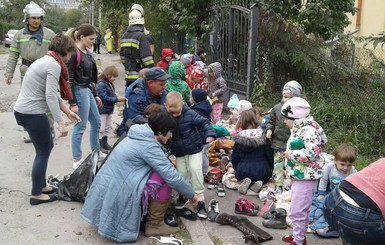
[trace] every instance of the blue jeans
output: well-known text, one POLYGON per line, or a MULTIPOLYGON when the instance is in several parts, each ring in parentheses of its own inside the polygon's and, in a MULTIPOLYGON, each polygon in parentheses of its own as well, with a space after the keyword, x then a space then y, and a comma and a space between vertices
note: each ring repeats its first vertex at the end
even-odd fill
POLYGON ((36 155, 33 163, 32 172, 32 188, 31 195, 38 195, 42 194, 42 188, 46 186, 46 171, 49 157, 52 149, 54 145, 53 140, 51 136, 51 132, 48 117, 44 114, 24 114, 14 111, 14 114, 18 125, 22 126, 27 131, 35 149, 36 155))
POLYGON ((336 187, 330 194, 326 196, 325 204, 323 210, 325 219, 333 230, 337 230, 344 244, 365 245, 377 245, 384 244, 385 238, 385 223, 382 214, 374 210, 354 206, 346 202, 340 195, 339 187, 336 187))
POLYGON ((101 124, 100 117, 96 102, 91 90, 88 88, 74 85, 74 93, 76 97, 79 110, 78 114, 82 121, 75 124, 73 128, 71 141, 72 145, 72 155, 74 160, 81 160, 82 156, 81 144, 83 135, 85 131, 88 120, 91 126, 90 131, 90 139, 91 151, 95 150, 100 148, 99 141, 99 131, 101 124))

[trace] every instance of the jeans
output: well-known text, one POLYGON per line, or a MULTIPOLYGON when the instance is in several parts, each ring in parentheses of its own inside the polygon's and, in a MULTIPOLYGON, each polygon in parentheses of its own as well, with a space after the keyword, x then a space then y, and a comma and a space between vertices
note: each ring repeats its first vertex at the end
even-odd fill
POLYGON ((71 141, 72 145, 72 155, 74 160, 81 160, 82 156, 81 144, 83 135, 86 128, 87 122, 89 121, 91 126, 90 131, 90 139, 91 151, 96 149, 100 149, 99 140, 99 132, 101 124, 100 117, 96 102, 91 90, 88 88, 74 85, 74 93, 76 97, 79 110, 78 114, 82 121, 74 124, 71 141))
POLYGON ((374 210, 354 206, 346 202, 340 195, 339 187, 337 186, 326 198, 323 212, 326 220, 332 229, 338 231, 344 244, 365 245, 377 245, 384 244, 385 238, 385 223, 382 214, 374 210))
POLYGON ((15 119, 16 117, 17 124, 25 128, 28 133, 33 145, 35 149, 36 155, 33 163, 32 172, 32 188, 31 195, 38 195, 42 194, 42 188, 46 186, 46 171, 49 157, 52 149, 54 145, 53 140, 51 136, 50 126, 48 118, 45 114, 24 114, 14 111, 15 119))

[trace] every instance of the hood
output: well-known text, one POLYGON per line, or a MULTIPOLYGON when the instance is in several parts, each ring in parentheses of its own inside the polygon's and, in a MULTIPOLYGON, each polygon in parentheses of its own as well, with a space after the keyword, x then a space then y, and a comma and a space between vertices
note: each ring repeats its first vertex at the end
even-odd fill
POLYGON ((245 151, 251 151, 265 144, 266 144, 266 137, 261 127, 259 127, 255 129, 248 129, 240 131, 239 133, 231 137, 232 140, 237 144, 238 144, 241 149, 245 151))
POLYGON ((294 133, 298 131, 299 129, 304 127, 307 126, 311 126, 318 130, 322 127, 316 122, 312 116, 309 116, 307 117, 294 120, 293 125, 293 131, 294 133))
POLYGON ((127 137, 131 138, 132 139, 143 141, 154 141, 155 139, 154 133, 147 123, 143 124, 138 124, 132 125, 129 131, 128 132, 127 137))
POLYGON ((173 55, 173 50, 170 48, 164 48, 163 50, 162 48, 161 55, 161 59, 164 60, 166 56, 167 57, 169 55, 173 56, 171 55, 173 55))
POLYGON ((209 68, 210 68, 214 71, 215 77, 216 78, 217 78, 221 77, 222 71, 222 67, 220 63, 219 62, 215 62, 211 64, 210 63, 209 68))
POLYGON ((174 61, 173 63, 172 61, 169 67, 168 72, 171 77, 169 78, 172 80, 176 80, 185 79, 186 75, 186 72, 184 67, 183 64, 177 61, 174 61))
POLYGON ((135 32, 139 31, 144 32, 144 25, 138 24, 134 24, 136 25, 131 25, 127 28, 127 32, 135 32))

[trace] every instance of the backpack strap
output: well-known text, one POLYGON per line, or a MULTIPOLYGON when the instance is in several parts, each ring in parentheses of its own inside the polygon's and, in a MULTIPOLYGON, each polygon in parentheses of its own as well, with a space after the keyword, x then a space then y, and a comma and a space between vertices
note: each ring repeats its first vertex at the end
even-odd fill
POLYGON ((78 49, 76 49, 76 67, 77 69, 80 65, 81 61, 81 57, 80 50, 78 49))

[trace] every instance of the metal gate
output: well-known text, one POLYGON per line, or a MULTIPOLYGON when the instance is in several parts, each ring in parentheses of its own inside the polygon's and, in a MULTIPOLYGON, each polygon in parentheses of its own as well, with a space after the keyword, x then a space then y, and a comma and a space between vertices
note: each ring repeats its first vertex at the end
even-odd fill
POLYGON ((250 1, 217 1, 212 9, 212 18, 214 30, 210 34, 210 40, 209 38, 211 60, 220 62, 223 68, 223 76, 227 83, 229 89, 229 93, 236 93, 249 100, 252 94, 256 62, 257 31, 259 10, 256 5, 250 6, 250 1), (235 2, 237 4, 231 4, 235 2))

